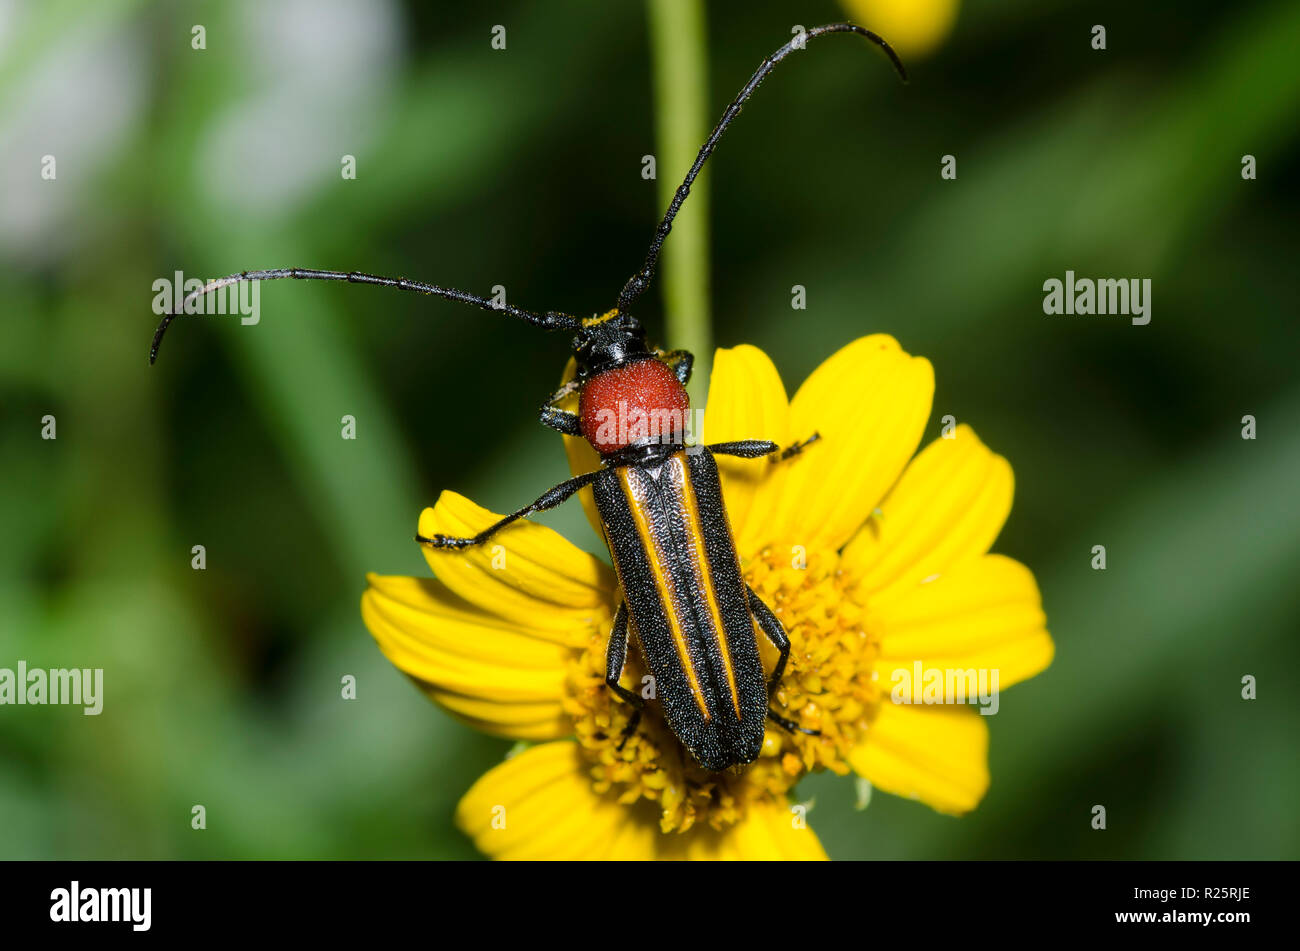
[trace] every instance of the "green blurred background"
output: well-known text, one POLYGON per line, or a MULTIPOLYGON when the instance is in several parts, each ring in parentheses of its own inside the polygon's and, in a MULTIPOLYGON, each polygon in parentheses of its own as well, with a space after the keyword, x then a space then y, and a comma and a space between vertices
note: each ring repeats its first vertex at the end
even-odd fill
MULTIPOLYGON (((0 666, 105 667, 104 714, 63 707, 0 707, 0 858, 470 857, 476 853, 450 822, 457 797, 508 749, 441 714, 383 659, 358 617, 364 572, 425 573, 412 533, 418 512, 446 486, 507 511, 568 474, 560 439, 534 422, 564 363, 564 341, 464 307, 378 289, 288 282, 263 285, 258 327, 223 319, 179 323, 155 369, 146 367, 154 279, 293 265, 405 274, 488 293, 498 283, 520 307, 603 311, 641 258, 662 205, 640 159, 656 151, 655 86, 645 7, 635 3, 173 2, 0 2, 0 453, 0 666), (340 700, 341 675, 358 677, 358 700, 340 700), (190 570, 192 545, 206 545, 207 571, 190 570), (58 440, 39 438, 43 415, 57 416, 58 440), (57 180, 40 180, 43 154, 57 156, 57 180), (357 156, 357 180, 340 178, 341 155, 357 156), (339 439, 342 415, 356 416, 358 439, 339 439), (190 829, 192 804, 206 805, 207 830, 190 829), (490 48, 492 25, 507 26, 507 50, 490 48), (206 26, 207 50, 191 50, 192 24, 206 26)), ((798 789, 832 857, 1239 858, 1300 856, 1297 669, 1300 545, 1296 274, 1300 114, 1300 7, 1293 3, 1004 3, 967 3, 950 32, 901 87, 881 58, 847 37, 823 40, 765 84, 710 164, 711 298, 717 344, 756 343, 774 356, 791 391, 823 357, 859 334, 886 330, 937 367, 932 439, 945 413, 969 423, 1016 468, 1016 506, 997 547, 1035 569, 1059 653, 1047 673, 1007 693, 991 726, 992 788, 979 810, 959 821, 883 794, 855 813, 852 782, 816 776, 798 789), (1042 281, 1065 273, 1153 279, 1152 323, 1042 315, 1042 281), (957 156, 958 180, 940 180, 941 155, 957 156), (807 287, 808 310, 790 310, 791 285, 807 287), (1241 155, 1257 156, 1258 180, 1241 180, 1241 155), (1090 829, 1092 805, 1108 807, 1107 831, 1090 829), (1094 544, 1107 546, 1108 570, 1090 570, 1094 544), (1241 439, 1242 415, 1258 417, 1258 440, 1241 439), (1244 674, 1258 677, 1258 700, 1240 699, 1244 674), (1107 26, 1107 50, 1090 48, 1092 24, 1107 26)), ((792 27, 845 18, 834 1, 714 3, 707 12, 709 121, 792 27)), ((542 519, 594 551, 600 548, 576 504, 542 519)), ((656 289, 638 309, 659 336, 663 298, 656 289)))

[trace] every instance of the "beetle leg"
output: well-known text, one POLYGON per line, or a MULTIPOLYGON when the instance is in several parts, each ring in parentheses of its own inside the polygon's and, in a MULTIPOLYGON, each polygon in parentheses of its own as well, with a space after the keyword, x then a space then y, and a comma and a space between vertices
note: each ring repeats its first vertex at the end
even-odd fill
POLYGON ((779 658, 769 683, 769 695, 775 691, 785 671, 791 648, 789 639, 779 621, 766 604, 751 588, 747 587, 749 607, 760 628, 780 653, 779 658))
POLYGON ((688 383, 693 368, 694 356, 691 352, 684 350, 674 350, 672 351, 656 351, 656 356, 673 370, 679 382, 684 386, 688 383))
POLYGON ((783 450, 774 442, 766 440, 745 440, 707 445, 707 447, 714 455, 729 455, 744 458, 757 458, 779 452, 771 461, 780 462, 799 454, 806 447, 820 438, 820 434, 815 432, 807 439, 795 443, 783 450))
POLYGON ((544 425, 566 435, 575 436, 581 436, 581 431, 579 417, 573 413, 557 409, 548 403, 541 408, 539 414, 539 421, 544 425))
POLYGON ((763 440, 743 440, 733 442, 710 444, 705 447, 715 455, 726 455, 744 458, 758 458, 778 451, 779 447, 775 442, 763 440))
MULTIPOLYGON (((747 588, 750 609, 759 626, 780 653, 778 661, 768 685, 769 697, 774 693, 782 678, 789 658, 791 644, 780 622, 766 604, 751 588, 747 588)), ((808 735, 819 736, 820 731, 803 728, 769 708, 767 715, 771 720, 790 732, 800 732, 808 735)))
POLYGON ((802 727, 799 726, 792 721, 777 713, 773 710, 769 709, 767 713, 769 719, 789 732, 797 732, 813 736, 821 736, 820 731, 802 727))
POLYGON ((575 378, 562 385, 539 410, 539 419, 541 423, 566 435, 575 436, 581 435, 580 423, 579 418, 576 414, 559 409, 556 404, 568 396, 579 387, 579 381, 575 378))
POLYGON ((468 537, 452 537, 439 534, 429 537, 418 534, 414 537, 417 542, 441 549, 446 548, 461 549, 481 544, 502 528, 534 512, 547 510, 558 506, 595 479, 601 469, 569 479, 550 489, 534 502, 508 515, 476 535, 468 537))
POLYGON ((617 749, 621 750, 638 725, 645 705, 645 699, 619 683, 625 664, 629 637, 628 617, 626 603, 622 602, 617 609, 607 651, 606 676, 606 684, 616 695, 633 707, 633 711, 628 723, 622 732, 622 737, 617 749))

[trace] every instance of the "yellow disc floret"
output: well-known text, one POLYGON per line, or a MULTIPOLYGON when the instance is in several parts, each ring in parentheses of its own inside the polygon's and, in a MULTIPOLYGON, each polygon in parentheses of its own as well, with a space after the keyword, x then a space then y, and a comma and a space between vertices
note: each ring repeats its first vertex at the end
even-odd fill
MULTIPOLYGON (((797 559, 782 559, 769 547, 741 563, 747 581, 776 614, 792 640, 787 670, 772 699, 772 710, 819 735, 790 733, 770 722, 758 761, 725 773, 710 773, 694 762, 649 703, 638 729, 622 743, 631 708, 613 695, 604 682, 608 632, 595 632, 571 664, 566 685, 565 708, 573 718, 576 737, 588 761, 595 791, 613 793, 626 805, 645 799, 658 804, 663 832, 683 832, 702 822, 719 831, 739 821, 755 796, 784 801, 797 781, 810 771, 828 769, 840 775, 851 772, 848 756, 868 728, 879 703, 879 690, 870 673, 878 646, 863 622, 863 609, 845 594, 848 583, 835 552, 814 552, 797 559)), ((645 672, 635 649, 629 652, 622 684, 638 692, 645 672)), ((765 665, 770 672, 778 658, 776 649, 764 643, 765 665)))

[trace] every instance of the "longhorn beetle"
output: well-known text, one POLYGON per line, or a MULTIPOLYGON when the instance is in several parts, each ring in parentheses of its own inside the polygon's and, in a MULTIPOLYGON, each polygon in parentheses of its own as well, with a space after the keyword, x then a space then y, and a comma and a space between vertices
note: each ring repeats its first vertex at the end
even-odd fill
MULTIPOLYGON (((744 581, 724 505, 715 456, 790 458, 818 438, 815 433, 783 450, 770 441, 748 440, 686 448, 681 424, 690 406, 685 388, 694 362, 690 352, 653 349, 630 307, 651 283, 661 248, 696 177, 742 106, 776 65, 808 41, 831 33, 855 33, 883 49, 904 82, 907 73, 886 41, 862 27, 840 23, 811 28, 767 57, 732 101, 702 147, 655 232, 644 264, 625 284, 612 311, 582 320, 561 312, 531 312, 453 288, 368 274, 293 268, 244 272, 212 281, 185 297, 179 311, 207 293, 239 282, 284 279, 327 280, 395 287, 499 311, 545 329, 571 332, 577 374, 557 390, 540 409, 540 422, 562 433, 586 438, 601 456, 602 467, 566 481, 472 537, 416 536, 417 541, 436 549, 461 549, 482 544, 504 527, 532 513, 553 508, 590 485, 622 591, 607 649, 606 684, 634 709, 621 738, 624 744, 639 723, 646 700, 620 684, 630 638, 635 635, 668 726, 703 769, 718 772, 753 762, 761 751, 767 718, 788 730, 817 735, 770 710, 771 695, 782 679, 791 644, 777 617, 744 581), (766 682, 759 651, 759 633, 775 645, 780 657, 766 682), (576 391, 580 403, 576 414, 559 408, 576 391), (650 432, 644 421, 668 421, 667 432, 650 432)), ((151 365, 175 313, 165 313, 149 349, 151 365)))

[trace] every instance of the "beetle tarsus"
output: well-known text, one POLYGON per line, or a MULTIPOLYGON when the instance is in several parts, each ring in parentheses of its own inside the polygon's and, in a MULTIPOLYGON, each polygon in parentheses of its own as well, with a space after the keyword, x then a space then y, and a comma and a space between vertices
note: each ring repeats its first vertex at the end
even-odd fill
POLYGON ((448 548, 459 549, 476 543, 475 538, 459 538, 436 534, 430 538, 419 534, 415 534, 415 540, 421 544, 426 544, 439 549, 448 548))
POLYGON ((785 717, 768 708, 768 718, 781 727, 791 733, 796 732, 811 736, 821 736, 821 731, 802 727, 785 717))
POLYGON ((785 449, 777 456, 771 460, 775 463, 782 462, 799 454, 807 447, 821 438, 820 433, 815 431, 810 437, 805 440, 793 444, 785 449))
POLYGON ((621 753, 628 741, 635 732, 642 715, 642 710, 638 708, 634 708, 632 715, 622 732, 620 741, 616 747, 616 751, 621 753))

